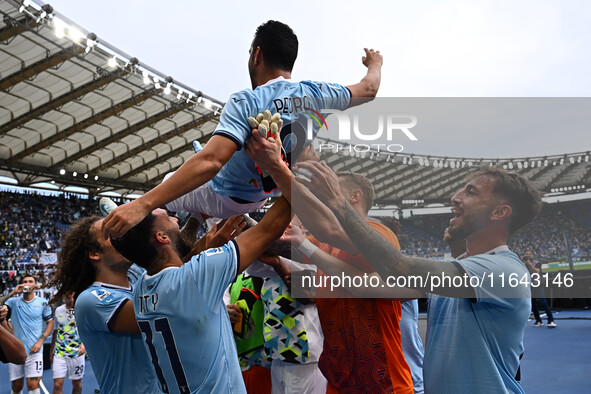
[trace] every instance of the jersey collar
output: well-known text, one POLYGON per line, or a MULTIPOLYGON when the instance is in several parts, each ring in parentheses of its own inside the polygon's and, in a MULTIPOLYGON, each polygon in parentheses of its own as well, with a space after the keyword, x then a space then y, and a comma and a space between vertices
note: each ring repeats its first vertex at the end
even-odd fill
POLYGON ((91 285, 105 287, 109 288, 113 288, 125 290, 132 290, 131 284, 129 287, 120 286, 112 284, 105 283, 97 281, 96 281, 91 285))
POLYGON ((261 85, 262 86, 266 86, 277 82, 284 81, 290 82, 293 80, 291 79, 286 79, 282 76, 279 76, 279 77, 272 79, 266 82, 265 84, 261 85))
MULTIPOLYGON (((501 245, 483 254, 488 254, 493 255, 501 252, 505 252, 510 251, 510 250, 507 245, 501 245)), ((457 261, 466 257, 466 252, 461 255, 457 257, 457 261)))
POLYGON ((153 275, 148 275, 146 272, 145 279, 150 279, 157 276, 166 271, 172 269, 177 269, 181 267, 175 266, 171 266, 163 269, 157 273, 153 275))

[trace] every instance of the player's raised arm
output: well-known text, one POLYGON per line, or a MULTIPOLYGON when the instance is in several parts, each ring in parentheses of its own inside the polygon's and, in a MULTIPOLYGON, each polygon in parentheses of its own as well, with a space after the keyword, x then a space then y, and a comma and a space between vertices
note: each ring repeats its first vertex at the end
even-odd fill
POLYGON ((236 238, 240 254, 240 262, 239 273, 245 269, 269 247, 271 243, 280 237, 289 224, 292 216, 290 206, 285 198, 283 197, 276 201, 260 222, 255 226, 245 231, 236 238))
MULTIPOLYGON (((362 58, 362 62, 368 69, 365 77, 358 83, 347 87, 350 91, 353 98, 364 98, 373 99, 377 94, 381 80, 381 70, 383 62, 383 58, 379 51, 374 51, 374 49, 370 49, 364 48, 365 54, 362 58)), ((355 100, 352 101, 352 105, 357 105, 365 101, 355 100)))
MULTIPOLYGON (((428 291, 428 278, 432 275, 441 275, 445 274, 451 277, 462 276, 465 272, 451 261, 440 261, 403 255, 399 250, 368 225, 365 219, 360 216, 351 206, 341 191, 337 175, 324 163, 320 164, 300 163, 310 174, 310 181, 300 179, 296 180, 305 185, 328 207, 332 210, 344 229, 366 259, 384 281, 389 277, 406 276, 411 274, 420 276, 423 280, 417 282, 411 288, 421 291, 428 291)), ((452 297, 474 298, 474 288, 467 285, 458 287, 448 286, 442 286, 430 290, 435 293, 452 297)))
POLYGON ((270 141, 263 138, 253 129, 251 140, 246 146, 246 152, 257 164, 260 168, 271 176, 280 190, 291 205, 294 212, 306 227, 319 241, 329 244, 352 253, 357 253, 357 248, 351 241, 331 210, 317 199, 306 187, 295 181, 295 177, 281 159, 281 139, 270 141))
POLYGON ((226 137, 214 135, 200 152, 190 158, 171 176, 165 181, 136 200, 118 207, 105 218, 102 224, 102 234, 106 240, 109 236, 116 238, 120 237, 137 224, 154 209, 159 207, 181 196, 211 180, 219 171, 237 149, 236 143, 226 137))

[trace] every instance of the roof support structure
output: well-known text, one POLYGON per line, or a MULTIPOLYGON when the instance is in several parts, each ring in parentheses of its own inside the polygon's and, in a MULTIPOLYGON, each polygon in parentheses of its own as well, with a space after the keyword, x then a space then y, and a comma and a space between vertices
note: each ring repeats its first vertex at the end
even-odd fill
MULTIPOLYGON (((163 162, 180 154, 191 149, 189 146, 182 146, 175 149, 159 157, 158 158, 158 163, 150 162, 138 167, 131 171, 118 178, 117 181, 122 180, 136 175, 144 171, 153 167, 158 164, 163 162)), ((199 139, 200 142, 203 142, 211 136, 209 136, 199 139)))
POLYGON ((8 76, 0 81, 0 91, 7 91, 13 86, 23 81, 31 78, 40 73, 58 65, 70 59, 78 54, 83 53, 85 49, 74 44, 70 50, 63 50, 52 55, 27 67, 26 67, 19 71, 8 76))
POLYGON ((1 29, 0 30, 0 42, 4 42, 9 40, 14 37, 27 31, 35 28, 41 24, 31 17, 26 16, 18 20, 11 20, 12 23, 1 29))
POLYGON ((73 162, 93 152, 136 132, 152 125, 157 122, 173 115, 185 109, 193 104, 187 104, 183 102, 179 104, 171 106, 171 107, 148 118, 135 124, 130 127, 112 135, 82 150, 77 153, 67 157, 65 159, 53 164, 49 169, 54 169, 67 163, 73 162))
MULTIPOLYGON (((42 116, 50 111, 60 107, 67 103, 93 91, 115 80, 121 76, 116 74, 108 73, 69 92, 48 102, 48 103, 41 105, 3 125, 0 128, 0 135, 6 134, 8 132, 19 127, 32 120, 42 116)), ((121 73, 127 73, 127 71, 122 70, 121 73)))
MULTIPOLYGON (((17 170, 19 174, 30 176, 34 183, 44 181, 36 178, 40 177, 56 180, 56 182, 64 183, 68 185, 95 188, 98 186, 105 187, 104 183, 93 181, 92 178, 85 179, 81 177, 65 176, 60 176, 46 167, 42 167, 23 163, 10 163, 6 160, 0 159, 0 170, 12 171, 17 170)), ((108 187, 120 188, 130 190, 140 190, 145 191, 146 189, 145 185, 141 183, 128 182, 121 180, 108 180, 108 187)))
POLYGON ((10 158, 10 161, 14 162, 19 160, 49 146, 74 134, 80 132, 94 124, 99 123, 106 119, 119 113, 126 109, 139 104, 156 94, 156 89, 150 89, 115 105, 88 118, 77 123, 72 126, 65 129, 16 154, 10 158))
POLYGON ((95 173, 111 167, 136 155, 143 151, 147 150, 169 139, 182 134, 189 130, 196 128, 204 124, 217 116, 211 114, 203 116, 183 125, 144 144, 140 145, 140 146, 114 158, 113 159, 103 163, 98 167, 93 169, 91 173, 95 173))

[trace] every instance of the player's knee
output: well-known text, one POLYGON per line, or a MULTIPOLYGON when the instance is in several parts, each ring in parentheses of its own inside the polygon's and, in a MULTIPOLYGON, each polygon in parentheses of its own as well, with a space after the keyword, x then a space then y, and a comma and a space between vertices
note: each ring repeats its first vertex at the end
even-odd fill
POLYGON ((16 380, 12 382, 12 391, 15 393, 21 393, 24 387, 24 383, 23 379, 19 379, 21 380, 16 380))
POLYGON ((81 380, 73 380, 72 382, 73 392, 79 392, 81 391, 82 385, 81 380))
POLYGON ((30 392, 28 393, 33 393, 32 390, 38 389, 40 385, 39 383, 40 381, 40 377, 35 377, 37 378, 27 378, 27 382, 26 380, 27 386, 27 390, 30 392))
POLYGON ((54 381, 54 385, 53 387, 54 393, 57 392, 62 392, 64 383, 63 379, 57 379, 55 380, 54 381))

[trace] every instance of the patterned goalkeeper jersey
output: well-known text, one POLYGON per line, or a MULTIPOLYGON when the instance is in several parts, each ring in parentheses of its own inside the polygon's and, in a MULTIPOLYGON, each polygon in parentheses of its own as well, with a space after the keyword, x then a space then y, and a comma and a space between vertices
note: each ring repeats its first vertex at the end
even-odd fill
POLYGON ((57 334, 54 354, 64 357, 77 357, 80 347, 82 343, 78 331, 74 315, 74 308, 67 308, 65 304, 57 308, 55 312, 55 319, 57 334))

